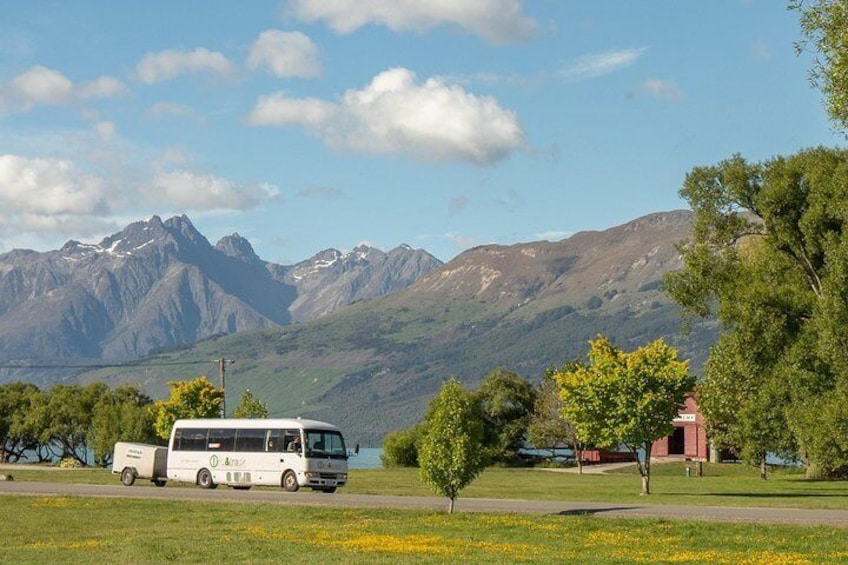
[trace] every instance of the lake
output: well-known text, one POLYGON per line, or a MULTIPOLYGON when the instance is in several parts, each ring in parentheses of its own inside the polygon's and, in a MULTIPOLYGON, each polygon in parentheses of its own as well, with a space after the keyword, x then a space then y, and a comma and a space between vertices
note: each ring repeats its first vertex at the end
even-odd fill
POLYGON ((348 461, 349 468, 354 469, 369 469, 380 468, 382 465, 380 458, 383 451, 382 448, 360 448, 360 451, 358 455, 350 457, 348 461))

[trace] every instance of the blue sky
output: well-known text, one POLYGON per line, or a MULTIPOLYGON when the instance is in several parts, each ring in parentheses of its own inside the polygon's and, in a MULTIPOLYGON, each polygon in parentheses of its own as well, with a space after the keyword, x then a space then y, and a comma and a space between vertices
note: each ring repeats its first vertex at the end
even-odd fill
POLYGON ((185 213, 212 242, 235 231, 249 239, 262 259, 290 265, 330 246, 346 252, 362 242, 387 250, 404 243, 428 251, 445 261, 474 245, 561 239, 577 231, 606 229, 648 213, 685 207, 677 193, 688 170, 739 154, 756 161, 817 145, 845 145, 827 121, 819 93, 807 84, 811 55, 795 56, 794 44, 800 37, 796 14, 778 0, 649 1, 493 0, 307 0, 80 2, 35 1, 6 3, 0 25, 0 252, 21 246, 42 251, 58 248, 70 238, 92 243, 134 221, 185 213))

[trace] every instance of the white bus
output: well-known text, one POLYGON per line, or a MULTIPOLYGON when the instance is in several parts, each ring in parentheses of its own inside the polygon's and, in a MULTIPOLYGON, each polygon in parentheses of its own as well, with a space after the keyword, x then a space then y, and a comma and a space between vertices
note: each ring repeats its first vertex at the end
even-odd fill
POLYGON ((301 487, 331 493, 347 482, 349 456, 341 432, 333 425, 319 421, 299 419, 207 419, 179 420, 174 423, 169 442, 167 462, 167 476, 169 480, 195 483, 204 488, 216 488, 220 483, 238 489, 248 489, 254 485, 279 486, 292 493, 301 487))

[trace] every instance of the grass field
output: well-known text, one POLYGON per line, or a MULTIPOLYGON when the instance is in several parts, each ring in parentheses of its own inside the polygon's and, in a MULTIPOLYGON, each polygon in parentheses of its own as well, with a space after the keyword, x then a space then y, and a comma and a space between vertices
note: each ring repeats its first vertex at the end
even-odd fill
POLYGON ((106 562, 145 563, 368 563, 574 563, 578 564, 647 563, 703 563, 737 565, 834 564, 848 562, 848 545, 844 530, 835 528, 678 521, 618 519, 576 516, 495 514, 449 514, 425 511, 341 509, 249 504, 64 497, 31 497, 5 496, 3 502, 3 534, 0 538, 0 561, 19 563, 77 563, 106 562))
MULTIPOLYGON (((808 564, 848 563, 848 539, 845 528, 659 520, 618 519, 588 516, 447 513, 426 511, 345 509, 274 505, 70 497, 34 497, 2 496, 3 535, 0 539, 0 563, 86 563, 99 560, 139 563, 293 562, 298 563, 631 563, 808 564)), ((684 462, 654 466, 653 493, 648 497, 639 496, 639 478, 630 470, 598 475, 580 475, 536 469, 489 469, 462 493, 462 497, 511 498, 661 504, 707 504, 848 509, 848 482, 807 481, 796 471, 776 471, 766 482, 758 478, 756 470, 738 465, 704 465, 704 477, 686 477, 684 462)), ((343 492, 413 495, 433 495, 418 481, 416 469, 351 470, 350 484, 343 492)), ((119 484, 118 477, 103 469, 59 470, 12 468, 15 479, 97 484, 119 484)), ((195 486, 169 484, 167 488, 191 488, 195 486)), ((142 481, 132 488, 150 488, 142 481)))
MULTIPOLYGON (((488 469, 461 493, 461 497, 588 501, 648 504, 674 504, 848 509, 848 481, 814 481, 805 479, 799 470, 780 470, 772 472, 768 480, 760 480, 757 469, 737 464, 705 464, 703 477, 686 476, 685 467, 691 463, 678 462, 654 465, 652 472, 652 493, 649 497, 640 496, 640 479, 632 468, 604 474, 578 474, 539 469, 488 469)), ((350 473, 350 480, 343 492, 365 494, 432 495, 432 491, 418 480, 418 469, 352 469, 350 473)), ((46 470, 12 469, 16 480, 56 481, 93 484, 119 484, 118 476, 102 469, 64 470, 60 471, 46 470)), ((139 481, 136 485, 150 485, 149 481, 139 481)))

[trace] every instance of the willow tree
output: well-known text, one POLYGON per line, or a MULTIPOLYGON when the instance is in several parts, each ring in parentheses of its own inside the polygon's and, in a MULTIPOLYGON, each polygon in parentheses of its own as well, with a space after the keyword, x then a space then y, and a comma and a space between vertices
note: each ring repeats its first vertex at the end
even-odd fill
POLYGON ((767 451, 794 452, 807 462, 810 476, 836 476, 848 473, 848 348, 848 150, 815 148, 753 164, 738 155, 713 166, 695 168, 687 175, 680 195, 689 202, 695 215, 692 237, 679 246, 685 268, 666 277, 666 286, 673 298, 691 315, 717 315, 726 332, 711 351, 698 399, 713 438, 756 459, 767 451))
POLYGON ((789 4, 790 9, 797 10, 800 14, 800 23, 805 38, 796 44, 796 49, 799 53, 807 49, 815 53, 816 58, 810 72, 811 83, 820 89, 825 96, 825 103, 827 111, 837 128, 848 134, 848 3, 844 0, 792 0, 789 4))
POLYGON ((692 391, 694 380, 688 373, 688 361, 678 360, 676 351, 660 339, 628 353, 613 346, 607 338, 601 337, 591 342, 587 364, 575 364, 557 373, 563 416, 574 424, 580 436, 601 447, 616 447, 623 444, 633 455, 642 480, 642 494, 650 495, 651 453, 654 442, 671 434, 674 428, 673 421, 684 406, 686 394, 692 391))

